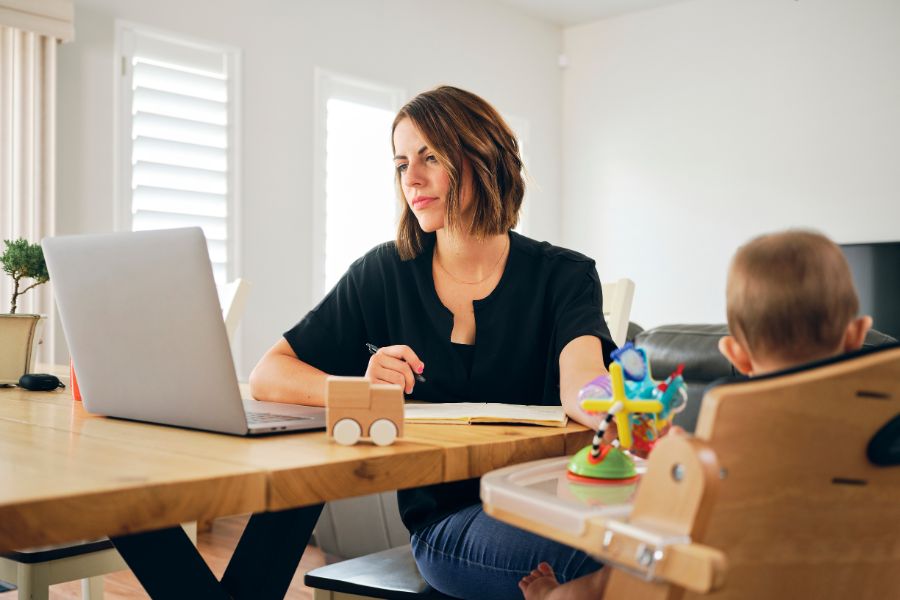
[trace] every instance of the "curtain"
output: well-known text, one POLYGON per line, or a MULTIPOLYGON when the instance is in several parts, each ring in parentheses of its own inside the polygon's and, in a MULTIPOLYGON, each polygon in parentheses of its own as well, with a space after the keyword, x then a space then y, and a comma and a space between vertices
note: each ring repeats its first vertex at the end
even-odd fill
MULTIPOLYGON (((0 239, 25 238, 35 243, 55 232, 56 50, 58 41, 72 39, 72 0, 0 0, 0 239)), ((53 362, 55 322, 50 284, 33 289, 20 299, 18 312, 45 314, 48 318, 44 332, 44 343, 37 359, 41 362, 53 362)), ((0 272, 0 312, 7 312, 13 287, 11 278, 0 272)))

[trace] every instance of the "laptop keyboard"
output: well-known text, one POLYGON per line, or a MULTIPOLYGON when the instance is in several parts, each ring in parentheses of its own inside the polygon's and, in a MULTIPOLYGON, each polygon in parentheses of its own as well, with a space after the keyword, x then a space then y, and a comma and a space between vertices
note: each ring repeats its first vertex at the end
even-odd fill
POLYGON ((313 417, 295 416, 291 416, 279 414, 260 412, 246 412, 248 424, 252 425, 257 424, 262 424, 274 422, 281 422, 300 421, 311 420, 313 417))

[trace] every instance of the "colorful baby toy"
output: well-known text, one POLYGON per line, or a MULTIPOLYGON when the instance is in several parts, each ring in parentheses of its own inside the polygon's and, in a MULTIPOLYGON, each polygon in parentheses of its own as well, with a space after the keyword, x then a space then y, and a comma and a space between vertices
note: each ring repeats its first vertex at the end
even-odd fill
POLYGON ((633 481, 637 476, 632 458, 625 450, 632 449, 646 455, 660 437, 668 430, 672 416, 684 408, 687 398, 681 365, 662 382, 658 383, 652 379, 646 352, 628 343, 611 354, 613 361, 610 365, 609 374, 598 377, 585 386, 578 395, 582 408, 591 413, 607 412, 607 416, 601 423, 591 445, 584 448, 572 457, 568 466, 568 478, 580 482, 612 482, 623 483, 633 481), (618 440, 610 444, 603 442, 603 436, 613 418, 617 424, 618 440))

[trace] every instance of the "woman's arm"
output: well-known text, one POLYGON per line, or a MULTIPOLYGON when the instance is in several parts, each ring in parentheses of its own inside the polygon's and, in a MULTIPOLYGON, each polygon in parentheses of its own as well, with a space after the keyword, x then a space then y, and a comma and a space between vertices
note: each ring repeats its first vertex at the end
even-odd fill
POLYGON ((559 357, 560 369, 560 396, 562 405, 567 415, 572 419, 592 429, 597 429, 602 416, 588 413, 582 410, 578 402, 578 395, 581 388, 596 377, 608 373, 604 366, 601 342, 599 338, 589 335, 585 335, 572 340, 563 349, 559 357))
POLYGON ((257 400, 319 406, 325 406, 325 385, 327 374, 298 359, 288 342, 282 338, 266 352, 251 372, 249 381, 251 394, 257 400))
MULTIPOLYGON (((286 340, 282 338, 264 354, 250 374, 250 393, 256 400, 300 404, 314 406, 325 406, 326 380, 328 374, 300 360, 286 340)), ((413 368, 419 373, 423 372, 425 366, 409 346, 398 345, 381 348, 370 358, 365 376, 370 382, 402 385, 407 393, 412 393, 415 383, 413 368)))

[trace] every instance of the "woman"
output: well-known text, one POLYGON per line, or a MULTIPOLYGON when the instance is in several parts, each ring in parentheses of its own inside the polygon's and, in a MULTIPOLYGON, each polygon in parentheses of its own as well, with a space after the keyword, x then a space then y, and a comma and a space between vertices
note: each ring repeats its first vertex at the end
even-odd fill
MULTIPOLYGON (((402 108, 393 124, 393 149, 400 198, 404 205, 396 242, 380 245, 355 262, 327 297, 265 354, 250 376, 252 394, 261 400, 323 405, 326 375, 363 375, 373 382, 399 384, 417 400, 440 402, 485 401, 563 406, 570 417, 595 429, 599 420, 581 411, 576 398, 581 386, 606 370, 613 344, 602 316, 601 288, 593 261, 577 253, 528 239, 510 230, 516 225, 524 191, 521 159, 514 135, 494 108, 476 95, 446 85, 419 95, 402 108), (367 342, 381 347, 373 356, 368 353, 367 342), (425 375, 425 382, 417 382, 414 374, 425 375)), ((582 553, 499 522, 482 514, 477 479, 397 492, 402 518, 410 532, 413 550, 422 575, 436 589, 458 598, 519 597, 517 582, 541 561, 548 561, 562 581, 596 570, 599 565, 582 553)))

